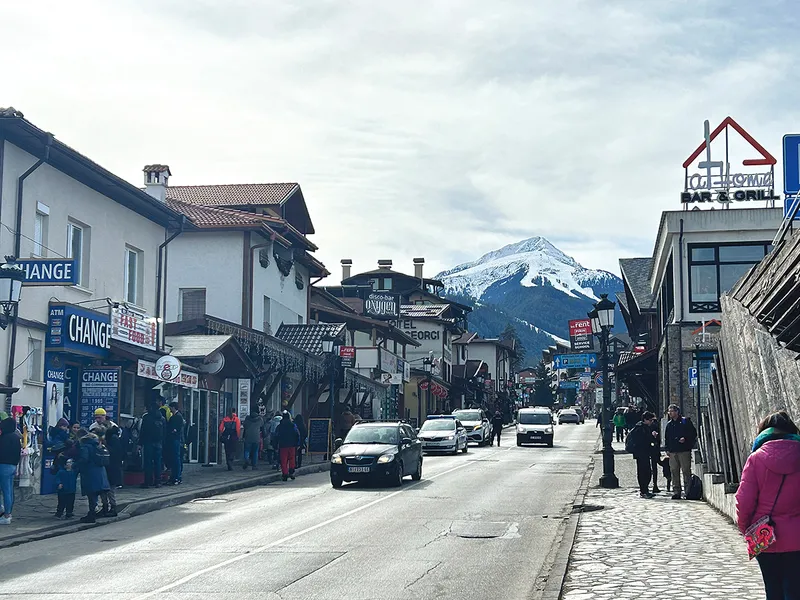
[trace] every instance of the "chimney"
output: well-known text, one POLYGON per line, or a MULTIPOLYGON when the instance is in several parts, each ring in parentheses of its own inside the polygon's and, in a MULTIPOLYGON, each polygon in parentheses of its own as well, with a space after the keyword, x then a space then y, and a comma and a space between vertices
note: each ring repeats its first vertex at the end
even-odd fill
POLYGON ((342 273, 342 281, 343 281, 351 277, 352 259, 341 259, 342 273))
POLYGON ((378 265, 380 269, 391 269, 393 263, 391 259, 381 259, 379 260, 378 261, 378 265))
POLYGON ((169 167, 167 165, 155 164, 147 165, 143 168, 145 184, 145 191, 154 198, 161 202, 165 202, 166 198, 166 188, 168 185, 168 179, 171 174, 169 167))
POLYGON ((423 279, 423 270, 425 259, 421 257, 413 259, 414 269, 414 277, 419 279, 423 279))

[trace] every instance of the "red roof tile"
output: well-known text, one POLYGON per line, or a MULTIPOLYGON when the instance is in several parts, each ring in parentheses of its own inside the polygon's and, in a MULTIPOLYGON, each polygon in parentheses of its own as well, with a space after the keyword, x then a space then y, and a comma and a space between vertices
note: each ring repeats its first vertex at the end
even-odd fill
POLYGON ((178 200, 192 204, 196 204, 216 206, 243 206, 280 205, 294 193, 300 186, 296 183, 267 183, 265 184, 238 184, 187 186, 169 186, 166 190, 167 198, 178 200))
POLYGON ((196 205, 168 198, 165 203, 175 211, 185 215, 193 224, 200 228, 227 227, 246 227, 250 226, 257 227, 264 225, 280 225, 284 223, 281 219, 233 209, 196 205))

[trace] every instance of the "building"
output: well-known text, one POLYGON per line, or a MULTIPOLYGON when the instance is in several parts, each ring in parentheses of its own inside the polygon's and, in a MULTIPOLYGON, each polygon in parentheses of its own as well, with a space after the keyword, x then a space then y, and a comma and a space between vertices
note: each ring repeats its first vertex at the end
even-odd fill
POLYGON ((461 394, 461 402, 456 404, 461 407, 469 406, 470 400, 477 403, 489 411, 499 410, 510 420, 515 408, 515 378, 513 363, 517 355, 513 341, 507 341, 496 338, 482 338, 476 333, 467 331, 453 341, 454 357, 454 371, 458 371, 461 394), (479 381, 479 393, 470 397, 470 392, 477 391, 475 385, 479 381), (473 367, 475 362, 479 363, 473 372, 473 367))
POLYGON ((662 415, 669 403, 680 405, 684 413, 700 421, 701 408, 707 406, 712 362, 717 351, 719 326, 722 315, 720 299, 754 265, 758 264, 772 248, 772 241, 784 216, 781 208, 745 208, 730 210, 667 211, 662 214, 652 257, 619 259, 625 293, 617 298, 635 349, 621 354, 617 368, 620 379, 630 387, 631 395, 642 397, 650 409, 662 415))

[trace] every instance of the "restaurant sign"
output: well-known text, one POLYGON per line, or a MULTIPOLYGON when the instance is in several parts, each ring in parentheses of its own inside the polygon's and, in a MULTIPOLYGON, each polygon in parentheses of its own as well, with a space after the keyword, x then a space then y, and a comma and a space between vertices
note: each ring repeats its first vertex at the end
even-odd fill
POLYGON ((116 340, 152 350, 156 350, 158 331, 157 320, 142 312, 121 305, 111 310, 111 337, 116 340))
POLYGON ((162 364, 160 370, 156 363, 140 359, 138 362, 138 368, 137 372, 138 376, 159 381, 165 383, 170 383, 181 386, 196 389, 198 386, 199 374, 180 369, 178 370, 170 368, 166 370, 162 364))

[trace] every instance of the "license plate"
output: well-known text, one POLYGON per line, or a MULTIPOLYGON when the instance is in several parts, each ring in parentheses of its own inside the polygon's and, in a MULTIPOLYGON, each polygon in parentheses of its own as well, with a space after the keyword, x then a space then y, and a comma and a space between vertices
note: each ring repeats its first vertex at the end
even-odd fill
POLYGON ((542 436, 540 435, 531 435, 530 438, 533 439, 542 439, 542 436))
POLYGON ((370 471, 370 467, 366 466, 351 466, 353 467, 348 467, 348 472, 351 473, 365 473, 370 471))

